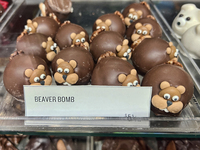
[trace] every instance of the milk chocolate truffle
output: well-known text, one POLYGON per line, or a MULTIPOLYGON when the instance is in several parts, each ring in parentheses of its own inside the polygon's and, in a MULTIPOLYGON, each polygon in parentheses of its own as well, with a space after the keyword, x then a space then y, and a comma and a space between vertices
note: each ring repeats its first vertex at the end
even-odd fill
POLYGON ((146 145, 145 141, 141 138, 107 138, 103 140, 102 150, 150 150, 148 146, 146 145))
MULTIPOLYGON (((137 72, 134 68, 129 62, 117 57, 111 53, 113 55, 103 58, 100 57, 100 58, 99 62, 98 62, 93 71, 91 82, 92 85, 103 85, 122 86, 139 86, 139 79, 137 73, 137 72)), ((108 52, 105 54, 107 55, 110 53, 108 52)), ((102 55, 103 57, 105 56, 103 55, 102 55)))
POLYGON ((25 25, 25 29, 24 32, 27 32, 29 34, 36 33, 40 33, 46 35, 48 37, 50 37, 54 39, 55 36, 60 25, 59 26, 59 22, 58 22, 52 17, 47 17, 39 16, 41 17, 37 17, 32 20, 28 19, 27 21, 27 25, 25 25))
POLYGON ((187 105, 191 99, 193 95, 194 89, 194 85, 192 80, 190 76, 182 67, 174 65, 168 64, 163 64, 154 67, 145 75, 142 82, 142 86, 152 86, 152 90, 151 109, 155 115, 160 116, 178 116, 181 112, 187 105))
POLYGON ((112 31, 106 31, 104 32, 104 31, 102 32, 94 38, 91 44, 90 45, 90 51, 92 54, 95 61, 96 63, 97 61, 100 56, 101 55, 108 51, 115 53, 117 53, 117 49, 116 49, 118 45, 122 45, 124 39, 119 33, 112 31))
POLYGON ((155 37, 161 37, 162 35, 162 30, 160 26, 157 22, 154 17, 150 16, 147 16, 149 17, 139 19, 131 24, 127 30, 126 31, 126 37, 129 41, 129 45, 130 45, 136 40, 142 37, 154 38, 155 37))
POLYGON ((25 54, 29 54, 41 57, 43 59, 49 64, 53 59, 60 51, 59 47, 57 45, 52 39, 51 37, 48 37, 43 34, 38 33, 35 33, 31 34, 27 34, 23 35, 23 34, 18 37, 16 45, 17 50, 22 50, 25 54))
POLYGON ((126 30, 126 28, 123 16, 120 12, 116 11, 115 13, 111 14, 106 14, 101 16, 97 19, 93 25, 93 31, 94 31, 100 28, 104 29, 106 31, 114 31, 118 33, 122 36, 124 37, 126 30))
POLYGON ((94 62, 91 53, 81 47, 69 47, 65 49, 64 49, 59 53, 56 56, 52 62, 52 69, 54 74, 54 78, 57 84, 60 85, 72 85, 76 84, 77 85, 81 85, 88 84, 90 80, 92 72, 94 67, 94 62))
POLYGON ((145 75, 147 71, 148 71, 155 66, 160 64, 165 63, 174 58, 169 55, 172 53, 176 55, 173 57, 177 56, 177 54, 176 49, 171 42, 169 43, 166 41, 159 38, 146 38, 137 46, 133 52, 131 60, 132 60, 134 66, 140 75, 145 75), (173 50, 175 49, 175 51, 172 51, 173 48, 173 50))
POLYGON ((11 95, 17 99, 22 100, 24 99, 24 96, 23 85, 50 85, 52 81, 50 71, 45 61, 39 57, 32 55, 27 55, 22 52, 23 51, 18 51, 12 54, 11 53, 10 61, 7 65, 5 69, 3 79, 4 85, 6 89, 11 95))
POLYGON ((151 15, 150 6, 145 2, 141 2, 139 3, 133 3, 129 5, 124 9, 122 13, 125 19, 125 23, 128 27, 129 26, 135 21, 141 18, 144 18, 148 16, 149 15, 151 15))
POLYGON ((73 12, 72 4, 71 0, 45 0, 45 2, 44 3, 40 3, 39 6, 39 7, 41 11, 42 16, 47 16, 51 13, 54 13, 56 15, 58 19, 62 21, 66 20, 67 16, 71 13, 73 12))
POLYGON ((62 24, 60 28, 59 28, 55 38, 56 43, 57 43, 61 50, 72 45, 76 45, 77 44, 81 45, 85 45, 85 47, 89 48, 89 36, 87 32, 84 28, 79 25, 72 23, 71 23, 68 21, 66 21, 66 22, 62 24))

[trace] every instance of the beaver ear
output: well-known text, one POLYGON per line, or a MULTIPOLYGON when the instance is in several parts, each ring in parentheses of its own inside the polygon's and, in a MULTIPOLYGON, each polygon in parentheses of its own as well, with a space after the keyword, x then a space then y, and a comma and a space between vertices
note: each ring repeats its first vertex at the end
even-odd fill
POLYGON ((31 76, 33 72, 34 71, 30 69, 26 69, 25 72, 25 76, 27 77, 31 77, 31 76))
POLYGON ((70 60, 69 64, 74 68, 77 66, 77 62, 74 60, 70 60))
POLYGON ((147 24, 145 27, 150 31, 152 29, 152 25, 151 24, 147 24))
POLYGON ((95 22, 97 25, 103 21, 101 19, 97 19, 95 22))
POLYGON ((85 36, 85 32, 83 31, 82 31, 79 33, 83 36, 85 36))
POLYGON ((170 87, 170 86, 169 82, 165 81, 163 81, 162 83, 161 81, 160 88, 162 89, 166 89, 164 88, 170 87))
POLYGON ((43 42, 42 45, 43 48, 46 48, 47 47, 47 43, 45 42, 43 42))
POLYGON ((71 33, 71 36, 70 34, 71 39, 74 39, 76 35, 76 33, 71 33))
POLYGON ((105 22, 106 25, 109 26, 112 24, 111 20, 109 19, 108 18, 105 22))
POLYGON ((126 39, 123 40, 123 45, 128 45, 129 41, 126 39))
POLYGON ((132 69, 131 72, 132 75, 136 76, 137 74, 137 73, 136 69, 132 69))
POLYGON ((37 68, 37 69, 44 70, 45 70, 45 66, 43 65, 39 65, 37 68))
POLYGON ((65 61, 63 59, 59 59, 56 61, 57 65, 58 65, 63 62, 65 61))
POLYGON ((122 46, 120 45, 119 44, 116 48, 117 52, 119 52, 121 50, 122 46))
POLYGON ((135 12, 135 10, 136 9, 133 8, 129 9, 129 12, 135 12))
POLYGON ((124 74, 119 74, 118 77, 118 81, 121 83, 123 83, 126 78, 126 75, 124 74))
POLYGON ((136 29, 140 28, 142 25, 141 23, 136 23, 135 26, 136 29))
POLYGON ((181 85, 177 87, 177 88, 181 94, 185 93, 185 89, 186 90, 184 86, 181 85))
POLYGON ((37 22, 33 22, 33 25, 36 29, 38 27, 38 23, 37 22))

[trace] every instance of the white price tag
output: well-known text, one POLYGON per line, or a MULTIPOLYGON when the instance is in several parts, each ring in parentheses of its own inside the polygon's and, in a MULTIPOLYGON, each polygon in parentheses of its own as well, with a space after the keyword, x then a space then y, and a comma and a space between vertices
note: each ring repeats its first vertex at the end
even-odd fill
POLYGON ((151 87, 136 87, 114 86, 90 86, 92 85, 84 86, 28 86, 24 85, 25 105, 25 112, 26 116, 73 116, 98 117, 133 117, 149 117, 150 113, 150 105, 152 89, 151 87))

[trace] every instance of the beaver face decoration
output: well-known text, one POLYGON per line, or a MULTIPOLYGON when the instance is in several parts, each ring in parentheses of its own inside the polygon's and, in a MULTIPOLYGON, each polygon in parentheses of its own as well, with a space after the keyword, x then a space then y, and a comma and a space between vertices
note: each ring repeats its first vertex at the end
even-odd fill
POLYGON ((137 40, 142 37, 147 38, 151 38, 150 34, 151 28, 152 30, 152 25, 150 24, 142 25, 141 23, 137 23, 135 26, 136 31, 131 37, 131 39, 133 42, 137 40))
POLYGON ((84 31, 81 31, 79 34, 73 33, 72 32, 70 36, 72 40, 72 47, 75 46, 80 46, 86 49, 87 50, 89 50, 89 44, 86 40, 85 37, 86 35, 84 31))
POLYGON ((152 105, 157 108, 167 113, 169 112, 172 113, 176 113, 180 112, 183 108, 183 104, 180 100, 182 94, 185 93, 185 89, 186 90, 184 86, 180 85, 177 88, 175 87, 170 86, 170 83, 166 81, 164 81, 160 84, 160 88, 161 90, 158 95, 154 95, 152 98, 152 105))
POLYGON ((130 87, 135 86, 136 87, 140 86, 139 83, 137 76, 137 71, 134 69, 133 68, 130 72, 130 74, 126 76, 125 74, 121 74, 118 76, 118 80, 121 84, 122 82, 122 86, 126 86, 130 87))
POLYGON ((134 8, 131 8, 129 11, 129 12, 125 18, 125 24, 128 26, 132 25, 130 24, 132 23, 140 18, 141 18, 141 17, 143 13, 141 10, 137 11, 136 12, 134 8))
POLYGON ((52 61, 56 55, 60 52, 60 49, 57 45, 52 39, 51 37, 48 37, 48 41, 47 42, 43 42, 42 45, 43 48, 45 48, 47 55, 46 53, 46 58, 50 61, 52 61))
POLYGON ((132 53, 132 49, 130 48, 129 48, 128 44, 128 40, 126 39, 124 40, 122 45, 118 45, 116 48, 117 52, 117 56, 123 59, 124 60, 129 60, 131 57, 132 53))
POLYGON ((101 19, 97 19, 95 23, 96 23, 96 31, 98 29, 102 29, 106 31, 109 31, 109 28, 112 23, 110 19, 107 19, 104 23, 101 19))
POLYGON ((62 59, 58 59, 56 62, 58 66, 57 67, 57 71, 54 75, 55 81, 60 84, 65 85, 69 85, 76 84, 76 82, 77 82, 79 78, 77 74, 75 73, 74 72, 75 67, 76 69, 77 64, 75 60, 71 60, 68 62, 67 62, 62 59))
POLYGON ((32 22, 29 18, 27 21, 27 25, 25 25, 24 33, 25 32, 29 34, 35 33, 38 26, 38 23, 36 22, 32 22))
POLYGON ((167 51, 167 55, 168 53, 170 57, 170 61, 171 60, 177 61, 178 58, 179 50, 177 49, 176 48, 171 41, 170 43, 169 41, 169 46, 166 51, 167 51))
POLYGON ((30 85, 51 85, 52 81, 52 79, 50 75, 46 75, 45 68, 45 66, 41 65, 40 64, 37 68, 37 69, 34 70, 30 69, 26 69, 25 72, 25 76, 29 78, 30 85))

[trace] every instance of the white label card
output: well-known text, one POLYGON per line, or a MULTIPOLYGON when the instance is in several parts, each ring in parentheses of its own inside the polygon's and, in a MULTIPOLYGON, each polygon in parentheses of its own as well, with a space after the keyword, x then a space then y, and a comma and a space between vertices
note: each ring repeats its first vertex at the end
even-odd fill
POLYGON ((129 117, 127 116, 136 117, 150 117, 150 107, 152 88, 150 87, 136 87, 114 86, 90 86, 92 85, 84 86, 32 86, 24 85, 25 105, 25 112, 26 116, 71 116, 82 117, 80 116, 89 117, 129 117))

